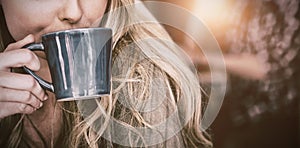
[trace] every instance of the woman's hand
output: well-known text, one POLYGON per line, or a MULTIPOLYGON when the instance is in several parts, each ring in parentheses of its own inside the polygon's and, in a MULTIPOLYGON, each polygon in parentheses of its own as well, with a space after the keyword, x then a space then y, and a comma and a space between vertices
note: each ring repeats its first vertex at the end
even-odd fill
POLYGON ((27 49, 21 49, 24 45, 34 42, 34 38, 32 35, 28 35, 28 36, 21 40, 15 43, 9 44, 3 53, 0 53, 0 119, 15 114, 19 113, 26 114, 30 114, 43 105, 42 101, 47 100, 47 96, 36 80, 30 75, 14 73, 11 72, 11 68, 13 68, 25 66, 35 71, 40 70, 40 63, 37 56, 34 53, 27 49))

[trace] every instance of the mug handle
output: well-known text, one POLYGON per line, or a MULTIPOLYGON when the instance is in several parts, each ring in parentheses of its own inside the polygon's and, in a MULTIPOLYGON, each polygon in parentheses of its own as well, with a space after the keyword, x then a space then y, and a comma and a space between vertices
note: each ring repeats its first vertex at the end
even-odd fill
MULTIPOLYGON (((31 70, 25 66, 23 66, 24 71, 34 77, 42 87, 43 88, 49 91, 54 92, 54 87, 52 83, 48 82, 37 75, 31 70)), ((22 48, 26 48, 32 51, 44 51, 44 47, 42 43, 34 43, 26 45, 22 48)))

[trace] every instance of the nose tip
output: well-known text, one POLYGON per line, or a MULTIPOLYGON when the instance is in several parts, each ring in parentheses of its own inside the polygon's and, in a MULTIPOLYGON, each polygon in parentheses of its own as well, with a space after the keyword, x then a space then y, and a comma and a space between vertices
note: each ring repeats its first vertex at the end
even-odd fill
POLYGON ((60 20, 64 22, 66 22, 70 24, 75 24, 81 20, 83 13, 81 8, 78 2, 76 1, 78 0, 70 0, 72 1, 67 1, 63 4, 60 6, 62 6, 60 11, 58 15, 59 19, 60 20))

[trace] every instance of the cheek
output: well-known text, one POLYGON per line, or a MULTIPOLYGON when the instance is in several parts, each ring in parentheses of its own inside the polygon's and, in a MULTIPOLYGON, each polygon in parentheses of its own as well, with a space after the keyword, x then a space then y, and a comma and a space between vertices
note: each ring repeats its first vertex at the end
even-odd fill
POLYGON ((19 39, 23 31, 24 33, 25 31, 25 30, 19 28, 23 28, 24 24, 28 21, 24 21, 23 16, 24 15, 17 6, 13 6, 13 2, 12 4, 8 3, 9 4, 4 3, 3 8, 4 13, 6 22, 8 29, 12 36, 15 40, 19 39))
POLYGON ((99 24, 103 16, 106 9, 107 1, 105 0, 94 0, 94 2, 92 3, 84 3, 83 2, 82 7, 84 14, 84 15, 87 19, 91 25, 91 27, 97 27, 99 24))
POLYGON ((50 25, 54 20, 53 19, 52 20, 50 15, 47 16, 47 15, 42 16, 38 15, 22 15, 21 13, 21 15, 14 17, 10 19, 7 19, 7 24, 9 31, 14 39, 17 41, 22 39, 29 34, 37 34, 46 27, 50 25))
POLYGON ((50 24, 53 20, 53 16, 49 15, 50 14, 45 15, 45 13, 41 13, 41 11, 40 11, 37 16, 37 12, 34 10, 30 11, 18 9, 19 10, 10 11, 10 10, 5 12, 6 24, 7 22, 8 29, 13 38, 17 41, 22 39, 29 34, 34 34, 38 33, 41 29, 50 24))
POLYGON ((11 17, 7 19, 6 18, 8 28, 10 33, 12 36, 16 41, 20 40, 32 32, 34 24, 29 22, 28 19, 23 18, 25 17, 20 17, 16 15, 15 17, 11 17))

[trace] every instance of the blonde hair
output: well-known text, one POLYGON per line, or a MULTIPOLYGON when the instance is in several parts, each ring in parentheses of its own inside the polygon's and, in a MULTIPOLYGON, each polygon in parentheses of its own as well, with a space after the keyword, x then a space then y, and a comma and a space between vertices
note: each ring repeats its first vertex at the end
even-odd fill
MULTIPOLYGON (((108 0, 107 12, 100 26, 110 28, 114 31, 113 42, 112 85, 112 92, 110 96, 99 99, 85 101, 69 102, 64 102, 62 107, 63 111, 64 135, 64 145, 68 147, 79 147, 86 146, 95 148, 101 146, 111 147, 123 145, 112 138, 117 134, 112 121, 116 121, 131 131, 127 135, 128 139, 125 139, 131 147, 151 147, 151 143, 147 143, 141 133, 134 128, 138 127, 143 127, 156 130, 154 126, 165 120, 175 114, 173 124, 167 125, 181 130, 168 136, 162 143, 154 143, 156 147, 163 147, 173 145, 179 147, 211 147, 212 145, 208 135, 200 130, 201 110, 201 91, 196 74, 182 56, 183 55, 173 44, 169 45, 170 38, 163 28, 157 23, 147 23, 131 24, 137 15, 130 11, 128 6, 135 4, 134 0, 108 0), (155 104, 150 104, 150 108, 157 107, 155 110, 142 110, 149 107, 149 101, 155 104), (87 106, 91 107, 89 109, 85 108, 87 106)), ((13 136, 13 134, 20 134, 20 129, 21 122, 15 128, 10 139, 11 146, 17 146, 16 143, 20 143, 20 136, 13 136)))

